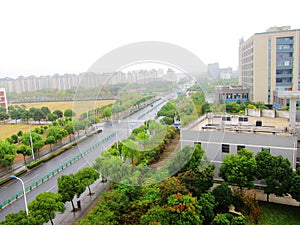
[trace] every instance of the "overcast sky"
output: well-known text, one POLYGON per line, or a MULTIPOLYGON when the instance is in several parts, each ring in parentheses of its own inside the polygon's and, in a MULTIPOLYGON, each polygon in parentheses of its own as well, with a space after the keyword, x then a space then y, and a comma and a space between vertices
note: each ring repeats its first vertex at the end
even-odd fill
POLYGON ((69 0, 53 0, 49 1, 33 0, 0 0, 0 78, 8 76, 13 77, 35 75, 48 75, 70 73, 78 73, 87 71, 92 64, 103 55, 118 47, 135 42, 146 41, 162 41, 178 45, 194 53, 205 63, 219 62, 221 67, 232 67, 236 69, 238 65, 238 47, 239 39, 243 37, 247 39, 255 33, 264 31, 271 26, 279 26, 290 25, 292 29, 300 28, 298 0, 273 1, 265 0, 209 0, 205 1, 199 0, 150 0, 146 1, 140 0, 87 0, 83 1, 69 0))

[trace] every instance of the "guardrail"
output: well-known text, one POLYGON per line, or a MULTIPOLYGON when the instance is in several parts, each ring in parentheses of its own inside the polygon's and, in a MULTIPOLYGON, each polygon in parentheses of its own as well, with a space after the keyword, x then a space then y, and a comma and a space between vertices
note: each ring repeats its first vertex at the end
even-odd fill
MULTIPOLYGON (((101 144, 107 141, 116 135, 116 132, 114 132, 102 139, 94 145, 90 147, 84 151, 77 155, 49 173, 43 177, 34 182, 30 185, 25 187, 25 191, 26 193, 37 187, 64 169, 68 166, 69 166, 74 162, 81 158, 96 148, 101 144)), ((6 200, 0 203, 0 210, 1 210, 18 199, 19 198, 23 196, 23 190, 21 190, 6 200)))

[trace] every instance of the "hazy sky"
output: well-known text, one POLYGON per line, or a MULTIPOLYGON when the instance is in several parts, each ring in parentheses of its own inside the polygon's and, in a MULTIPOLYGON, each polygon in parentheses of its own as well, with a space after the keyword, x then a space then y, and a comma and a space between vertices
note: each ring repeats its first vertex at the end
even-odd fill
POLYGON ((221 67, 232 67, 236 69, 238 65, 238 47, 239 39, 243 37, 247 39, 256 32, 264 32, 268 27, 289 25, 294 29, 300 28, 298 0, 287 0, 283 1, 273 0, 210 0, 206 1, 198 0, 147 0, 87 0, 83 1, 69 0, 53 0, 49 1, 33 0, 0 0, 0 78, 8 76, 15 77, 22 75, 26 76, 33 75, 47 75, 85 72, 99 58, 115 48, 135 42, 146 41, 162 41, 178 45, 194 53, 205 63, 219 62, 221 67))

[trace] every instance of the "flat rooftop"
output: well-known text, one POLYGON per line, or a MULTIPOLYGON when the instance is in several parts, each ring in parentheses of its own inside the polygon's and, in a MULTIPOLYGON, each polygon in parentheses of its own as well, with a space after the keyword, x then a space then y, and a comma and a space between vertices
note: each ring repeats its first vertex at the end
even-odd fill
POLYGON ((267 134, 278 135, 291 136, 295 135, 295 131, 290 128, 290 124, 288 119, 284 118, 279 118, 257 117, 238 115, 223 115, 211 115, 204 117, 195 125, 190 129, 197 131, 202 130, 202 131, 206 130, 209 131, 216 130, 220 130, 229 132, 248 133, 254 133, 267 134))

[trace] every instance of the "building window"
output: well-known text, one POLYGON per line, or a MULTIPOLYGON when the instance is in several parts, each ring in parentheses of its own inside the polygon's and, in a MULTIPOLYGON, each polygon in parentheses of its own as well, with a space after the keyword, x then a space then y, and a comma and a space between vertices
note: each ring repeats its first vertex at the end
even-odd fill
POLYGON ((243 145, 237 145, 237 152, 240 152, 238 151, 245 148, 245 146, 243 145))
POLYGON ((230 145, 226 144, 222 144, 222 152, 225 153, 229 153, 230 151, 230 145))
POLYGON ((248 122, 248 117, 238 117, 238 121, 241 122, 248 122))
POLYGON ((266 147, 262 147, 262 151, 266 151, 270 152, 270 148, 266 147))

